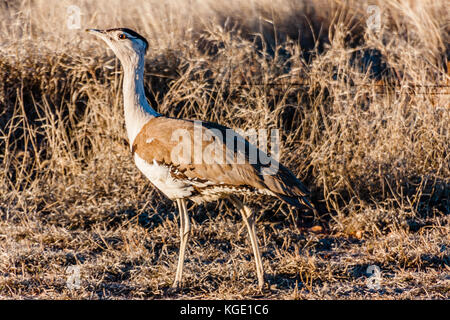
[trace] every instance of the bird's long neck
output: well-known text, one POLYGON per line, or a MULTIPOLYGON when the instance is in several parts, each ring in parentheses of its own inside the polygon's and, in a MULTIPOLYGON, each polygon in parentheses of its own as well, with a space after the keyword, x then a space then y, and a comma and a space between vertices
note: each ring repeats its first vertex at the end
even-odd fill
POLYGON ((149 105, 146 99, 144 87, 143 75, 144 73, 144 55, 142 54, 133 59, 126 61, 122 61, 124 70, 123 90, 124 102, 124 111, 126 128, 130 145, 131 147, 135 138, 145 124, 151 119, 160 115, 149 105))

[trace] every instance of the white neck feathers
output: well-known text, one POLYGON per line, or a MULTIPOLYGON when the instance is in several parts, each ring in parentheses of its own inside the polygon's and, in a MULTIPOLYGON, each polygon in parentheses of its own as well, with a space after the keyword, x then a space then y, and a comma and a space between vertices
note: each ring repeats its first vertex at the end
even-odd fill
POLYGON ((138 54, 134 59, 132 58, 122 61, 124 72, 123 89, 125 122, 130 146, 131 147, 135 138, 145 124, 151 119, 160 115, 149 105, 146 99, 143 80, 144 66, 144 54, 138 54))

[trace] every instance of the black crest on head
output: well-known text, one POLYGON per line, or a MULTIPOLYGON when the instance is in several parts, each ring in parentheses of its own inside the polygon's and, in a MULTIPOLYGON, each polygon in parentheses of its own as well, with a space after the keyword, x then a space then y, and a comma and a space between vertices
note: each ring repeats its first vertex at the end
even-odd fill
POLYGON ((135 38, 142 40, 145 44, 145 51, 147 51, 149 45, 147 40, 142 36, 133 30, 132 30, 128 28, 115 28, 106 30, 107 32, 114 31, 121 31, 125 32, 135 38))

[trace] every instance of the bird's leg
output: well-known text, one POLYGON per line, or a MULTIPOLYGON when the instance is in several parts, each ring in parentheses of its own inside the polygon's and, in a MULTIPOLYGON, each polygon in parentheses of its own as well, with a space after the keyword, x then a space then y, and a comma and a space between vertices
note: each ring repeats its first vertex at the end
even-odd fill
POLYGON ((180 245, 178 262, 175 280, 172 286, 174 288, 180 287, 182 278, 183 269, 185 252, 188 239, 191 228, 190 226, 190 222, 186 206, 186 200, 182 199, 176 199, 179 211, 180 223, 180 245))
POLYGON ((264 285, 264 271, 259 248, 255 230, 255 221, 251 209, 240 201, 237 197, 233 195, 230 198, 233 203, 240 212, 247 227, 252 247, 255 259, 256 268, 259 286, 260 289, 262 289, 264 285))

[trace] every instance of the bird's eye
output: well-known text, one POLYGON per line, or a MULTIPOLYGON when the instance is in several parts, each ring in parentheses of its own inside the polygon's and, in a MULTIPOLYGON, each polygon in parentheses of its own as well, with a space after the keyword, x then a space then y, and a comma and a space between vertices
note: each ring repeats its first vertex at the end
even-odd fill
POLYGON ((122 40, 127 38, 125 34, 121 33, 122 34, 119 34, 118 38, 122 40))

